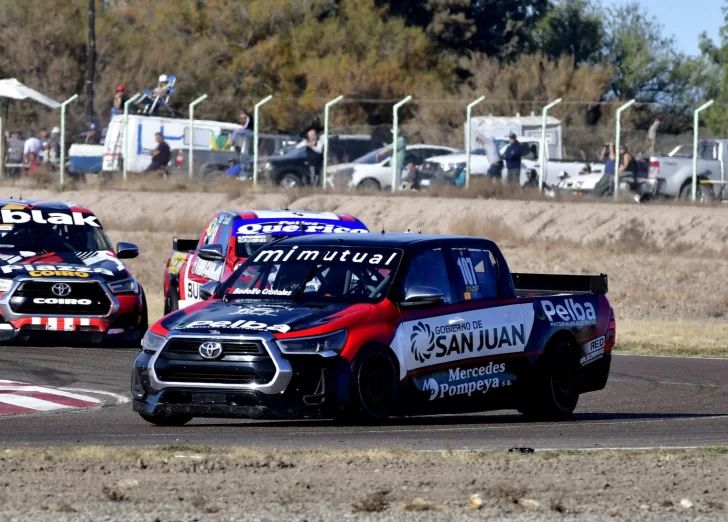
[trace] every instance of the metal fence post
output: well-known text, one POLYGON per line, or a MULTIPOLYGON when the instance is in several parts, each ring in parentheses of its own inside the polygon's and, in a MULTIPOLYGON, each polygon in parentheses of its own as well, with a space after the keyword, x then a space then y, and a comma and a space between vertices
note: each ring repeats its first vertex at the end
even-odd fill
POLYGON ((467 157, 466 162, 466 181, 465 186, 467 190, 470 186, 471 168, 472 140, 472 109, 486 98, 481 96, 467 106, 467 127, 466 150, 467 157))
POLYGON ((127 181, 127 174, 128 166, 126 157, 128 154, 128 130, 129 110, 129 106, 141 96, 141 93, 137 93, 124 103, 123 122, 123 152, 121 156, 123 175, 123 180, 127 181))
POLYGON ((258 163, 259 124, 259 108, 272 100, 273 96, 269 95, 254 106, 254 133, 253 154, 254 158, 253 171, 253 184, 257 186, 258 172, 259 168, 258 163))
POLYGON ((614 191, 614 200, 618 199, 619 185, 619 170, 620 166, 619 155, 619 151, 621 147, 621 116, 622 112, 633 105, 637 101, 633 99, 621 106, 616 111, 616 119, 615 142, 615 161, 616 163, 615 168, 614 191))
POLYGON ((343 100, 344 96, 340 95, 326 103, 325 107, 324 124, 324 145, 322 181, 322 188, 326 190, 327 180, 328 154, 329 146, 328 148, 329 125, 329 113, 332 106, 343 100))
MULTIPOLYGON (((699 129, 699 113, 713 105, 714 100, 712 99, 702 105, 694 111, 694 119, 693 123, 694 129, 693 152, 693 164, 692 187, 692 199, 694 203, 697 198, 697 181, 698 159, 699 129)), ((721 181, 723 181, 723 169, 721 169, 721 181)))
POLYGON ((204 94, 192 102, 189 106, 189 140, 188 163, 188 175, 189 179, 193 179, 194 136, 193 130, 194 124, 194 108, 199 104, 207 99, 208 95, 204 94))
POLYGON ((2 117, 3 107, 3 101, 0 97, 0 179, 3 179, 5 176, 5 158, 3 149, 5 140, 3 130, 3 121, 2 117))
POLYGON ((393 138, 392 171, 392 181, 391 192, 394 193, 397 188, 397 179, 398 175, 397 170, 397 159, 398 161, 397 144, 399 131, 398 127, 399 127, 398 111, 400 107, 411 101, 412 97, 410 94, 408 96, 393 106, 393 138))
POLYGON ((78 94, 74 94, 74 95, 65 101, 61 105, 61 125, 60 148, 60 163, 59 167, 60 177, 60 184, 63 185, 64 181, 65 159, 65 118, 66 106, 78 98, 78 94))
POLYGON ((545 182, 548 171, 548 157, 546 141, 547 113, 550 109, 556 105, 562 102, 562 98, 558 98, 545 106, 542 110, 542 122, 540 146, 539 156, 540 164, 539 189, 541 191, 545 182))

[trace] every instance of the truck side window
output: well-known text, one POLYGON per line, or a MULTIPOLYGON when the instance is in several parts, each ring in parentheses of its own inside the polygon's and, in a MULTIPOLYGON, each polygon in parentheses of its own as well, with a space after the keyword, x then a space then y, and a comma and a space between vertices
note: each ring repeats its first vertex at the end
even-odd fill
POLYGON ((485 249, 469 248, 452 248, 451 250, 454 261, 458 269, 457 273, 461 277, 466 300, 481 300, 494 299, 498 297, 498 288, 499 272, 497 262, 491 252, 485 249))
POLYGON ((438 248, 421 252, 414 257, 411 262, 404 283, 404 294, 410 288, 418 286, 423 286, 435 288, 444 294, 444 304, 450 304, 454 302, 452 289, 448 278, 448 274, 444 256, 442 249, 438 248))

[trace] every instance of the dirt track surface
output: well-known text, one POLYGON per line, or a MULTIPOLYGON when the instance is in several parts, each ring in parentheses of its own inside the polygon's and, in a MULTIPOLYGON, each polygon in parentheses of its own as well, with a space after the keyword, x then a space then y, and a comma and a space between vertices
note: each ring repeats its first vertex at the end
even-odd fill
POLYGON ((29 450, 6 450, 0 458, 0 474, 5 477, 0 515, 3 520, 68 521, 124 520, 129 521, 302 520, 481 520, 499 518, 514 520, 593 520, 610 519, 639 520, 723 520, 727 517, 728 455, 724 450, 653 451, 511 454, 505 452, 431 453, 374 451, 364 452, 288 452, 262 453, 244 449, 191 448, 179 446, 153 450, 117 450, 93 448, 29 450))

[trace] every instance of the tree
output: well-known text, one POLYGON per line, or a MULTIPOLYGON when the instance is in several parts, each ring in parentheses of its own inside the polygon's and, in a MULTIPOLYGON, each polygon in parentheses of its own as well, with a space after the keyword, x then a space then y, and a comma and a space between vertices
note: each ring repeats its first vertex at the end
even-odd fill
POLYGON ((573 57, 575 65, 580 65, 584 63, 595 63, 600 59, 604 36, 603 11, 599 6, 595 6, 590 0, 562 0, 554 5, 538 22, 535 29, 533 43, 535 48, 546 54, 549 59, 553 60, 565 55, 573 57))
POLYGON ((717 44, 707 37, 704 32, 701 36, 701 58, 704 64, 704 73, 700 81, 702 100, 713 99, 717 103, 701 116, 707 127, 714 135, 723 136, 728 135, 728 93, 724 87, 728 81, 728 1, 726 6, 722 8, 724 16, 724 23, 720 30, 720 40, 717 44))

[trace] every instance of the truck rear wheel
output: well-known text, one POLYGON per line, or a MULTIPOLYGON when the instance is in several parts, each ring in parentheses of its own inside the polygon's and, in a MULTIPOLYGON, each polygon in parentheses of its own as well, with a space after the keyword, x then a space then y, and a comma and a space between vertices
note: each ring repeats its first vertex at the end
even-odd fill
POLYGON ((543 366, 537 370, 538 372, 523 405, 518 410, 527 417, 536 420, 563 420, 568 418, 573 412, 578 402, 580 391, 580 360, 577 348, 566 339, 558 339, 547 347, 543 366))
MULTIPOLYGON (((696 201, 703 204, 713 202, 715 199, 715 195, 710 185, 703 185, 698 182, 696 189, 696 201)), ((692 201, 692 181, 684 184, 679 193, 679 200, 692 201)))

